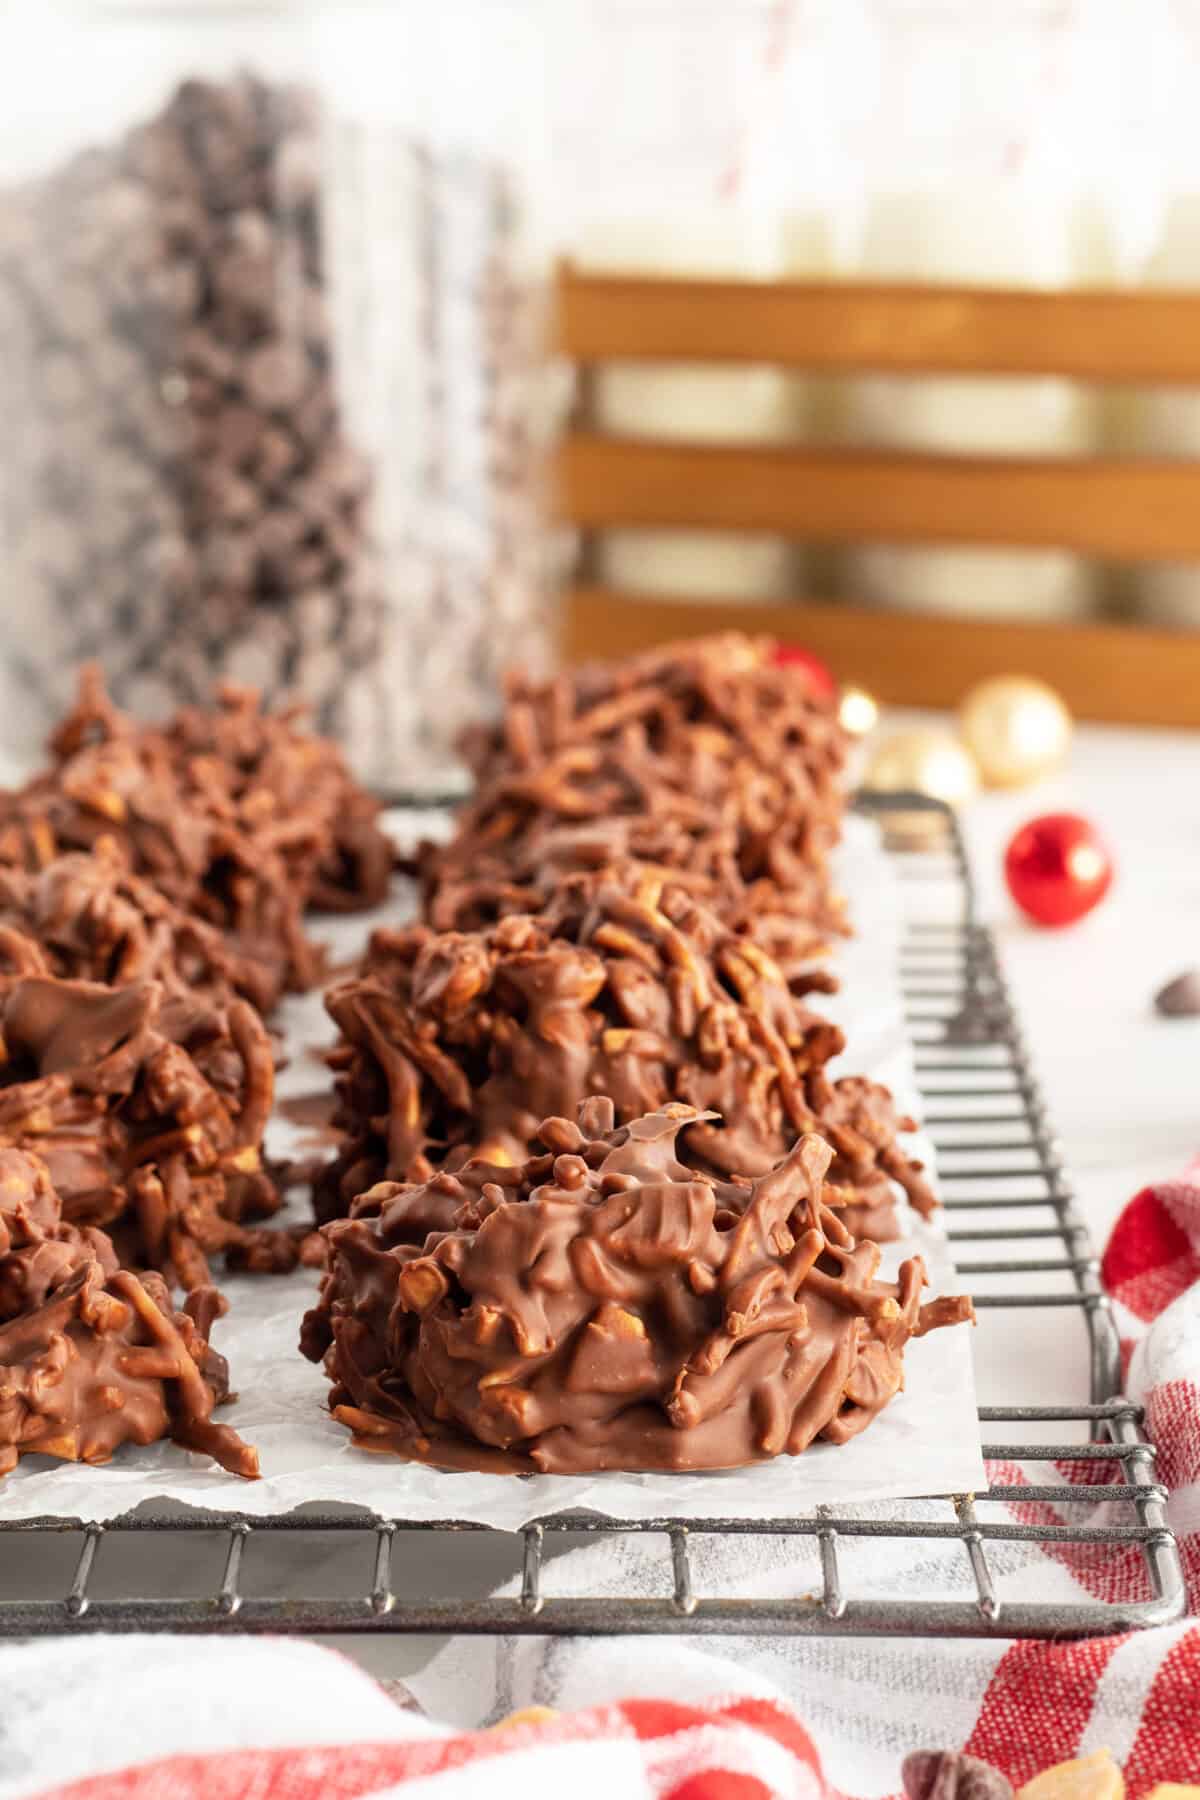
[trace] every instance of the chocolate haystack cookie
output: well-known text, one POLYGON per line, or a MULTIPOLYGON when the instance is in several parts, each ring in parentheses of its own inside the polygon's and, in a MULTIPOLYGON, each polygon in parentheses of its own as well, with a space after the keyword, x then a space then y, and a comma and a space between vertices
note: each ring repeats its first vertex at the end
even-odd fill
POLYGON ((922 1307, 923 1265, 918 1257, 902 1264, 896 1286, 876 1282, 878 1246, 853 1239, 821 1194, 831 1151, 817 1136, 804 1135, 779 1164, 748 1187, 703 1176, 676 1154, 677 1134, 712 1123, 688 1107, 672 1107, 615 1129, 612 1102, 593 1098, 580 1109, 578 1127, 561 1117, 545 1120, 538 1134, 546 1152, 515 1168, 474 1163, 415 1187, 384 1183, 362 1198, 352 1219, 325 1228, 331 1257, 318 1304, 303 1322, 302 1349, 312 1360, 325 1359, 334 1416, 353 1429, 358 1444, 444 1467, 513 1472, 729 1468, 805 1450, 817 1437, 842 1443, 869 1424, 903 1385, 903 1346, 912 1337, 974 1316, 966 1297, 941 1297, 922 1307))
POLYGON ((733 1178, 763 1175, 806 1132, 819 1131, 835 1149, 828 1203, 853 1209, 852 1230, 895 1236, 894 1181, 923 1213, 934 1209, 934 1197, 896 1139, 912 1122, 899 1116, 888 1090, 856 1077, 831 1082, 824 1065, 844 1047, 839 1029, 801 1004, 770 956, 726 927, 682 887, 632 863, 565 883, 541 917, 515 916, 480 934, 436 933, 425 927, 375 933, 361 973, 332 989, 326 1001, 343 1039, 331 1057, 339 1073, 335 1124, 344 1135, 343 1150, 318 1181, 317 1214, 325 1220, 346 1212, 356 1197, 380 1179, 423 1180, 438 1166, 455 1167, 472 1156, 516 1165, 527 1159, 543 1116, 571 1116, 590 1095, 610 1096, 622 1124, 674 1101, 720 1117, 692 1122, 683 1133, 683 1158, 698 1169, 733 1178))
POLYGON ((275 1212, 280 1198, 262 1166, 261 1143, 272 1101, 274 1072, 270 1041, 258 1014, 243 999, 221 1006, 168 991, 157 981, 135 981, 119 988, 37 972, 38 947, 9 930, 0 947, 12 964, 26 945, 27 969, 0 978, 0 1142, 37 1152, 44 1161, 71 1224, 109 1227, 124 1265, 153 1267, 186 1291, 209 1282, 208 1255, 223 1250, 234 1265, 273 1270, 293 1266, 296 1249, 290 1234, 253 1228, 245 1222, 275 1212))
POLYGON ((93 851, 65 853, 37 871, 0 864, 0 969, 121 985, 151 979, 162 984, 169 1002, 194 1007, 198 998, 222 1005, 239 993, 257 1004, 262 998, 260 966, 236 955, 216 928, 172 903, 150 883, 130 872, 116 843, 103 839, 93 851))
POLYGON ((19 789, 0 797, 0 862, 37 871, 66 851, 92 851, 100 842, 113 841, 129 866, 175 906, 208 922, 224 934, 246 990, 262 1009, 270 1008, 284 991, 308 988, 320 980, 323 959, 304 933, 303 912, 309 907, 344 910, 374 905, 387 894, 393 849, 378 825, 378 806, 350 775, 336 745, 303 730, 299 710, 263 713, 253 690, 223 687, 214 710, 183 708, 162 727, 141 726, 113 707, 95 668, 82 676, 78 703, 51 738, 52 766, 19 789))
POLYGON ((42 1454, 73 1461, 104 1462, 124 1443, 148 1444, 165 1437, 211 1456, 228 1471, 251 1479, 259 1475, 257 1454, 233 1429, 212 1420, 213 1408, 228 1396, 228 1367, 208 1343, 209 1329, 221 1306, 214 1290, 201 1288, 189 1295, 185 1312, 175 1312, 161 1276, 120 1270, 114 1248, 102 1231, 67 1224, 44 1162, 18 1149, 0 1146, 0 1475, 9 1472, 23 1454, 42 1454))
POLYGON ((417 862, 429 922, 441 929, 475 929, 511 912, 539 910, 564 874, 629 857, 670 869, 734 929, 751 933, 792 975, 846 928, 841 904, 831 891, 827 855, 840 830, 845 739, 832 705, 815 696, 800 673, 774 663, 772 643, 732 633, 671 646, 620 662, 564 672, 546 684, 511 678, 503 721, 494 731, 476 733, 464 747, 480 784, 448 846, 425 846, 417 862))

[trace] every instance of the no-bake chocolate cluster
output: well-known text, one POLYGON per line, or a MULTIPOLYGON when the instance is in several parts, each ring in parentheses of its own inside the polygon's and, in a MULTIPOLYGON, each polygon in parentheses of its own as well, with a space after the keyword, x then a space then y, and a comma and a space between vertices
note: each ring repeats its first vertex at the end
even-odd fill
POLYGON ((303 929, 305 909, 370 906, 387 892, 393 855, 374 801, 352 779, 335 745, 306 731, 298 711, 264 712, 249 690, 223 688, 213 709, 183 708, 159 727, 138 724, 112 706, 96 670, 87 670, 76 706, 53 734, 50 767, 0 800, 0 1135, 45 1156, 68 1217, 107 1226, 127 1264, 157 1269, 186 1291, 210 1279, 208 1257, 220 1251, 235 1266, 275 1270, 294 1265, 297 1235, 256 1225, 280 1206, 261 1151, 274 1090, 273 1046, 261 1017, 286 991, 320 979, 323 961, 303 929))
POLYGON ((155 1269, 186 1292, 211 1281, 207 1257, 217 1252, 262 1267, 290 1267, 296 1256, 291 1237, 247 1224, 276 1210, 280 1199, 263 1168, 261 1145, 273 1095, 273 1053, 264 1025, 247 1002, 235 998, 226 1008, 168 992, 156 981, 133 981, 122 988, 28 972, 0 978, 0 1142, 37 1152, 47 1166, 69 1222, 109 1228, 124 1264, 155 1269))
POLYGON ((210 1452, 236 1473, 256 1474, 255 1455, 209 1416, 228 1388, 224 1362, 208 1348, 208 1328, 223 1304, 211 1284, 210 1256, 247 1270, 280 1272, 295 1265, 303 1231, 262 1225, 281 1203, 262 1151, 274 1094, 275 1048, 263 1017, 287 989, 312 985, 322 974, 322 958, 304 934, 305 909, 368 906, 387 893, 393 857, 372 800, 352 779, 335 745, 308 733, 297 710, 264 713, 249 690, 223 689, 213 709, 183 708, 159 728, 139 725, 112 706, 96 670, 84 672, 76 706, 53 735, 50 767, 0 800, 0 1189, 0 1473, 29 1450, 96 1462, 127 1440, 145 1444, 165 1435, 210 1452), (187 1295, 182 1313, 173 1311, 170 1289, 187 1295))
POLYGON ((176 1313, 162 1278, 153 1273, 139 1275, 122 1268, 112 1243, 101 1230, 68 1223, 45 1163, 22 1150, 0 1144, 0 1475, 11 1470, 22 1455, 35 1453, 72 1461, 105 1462, 124 1443, 148 1444, 165 1437, 210 1456, 233 1474, 257 1476, 258 1458, 231 1427, 215 1422, 213 1408, 228 1396, 227 1366, 207 1341, 220 1301, 212 1288, 193 1291, 184 1310, 176 1313))
POLYGON ((235 953, 219 929, 179 907, 151 883, 131 871, 114 840, 103 839, 91 852, 66 852, 37 869, 0 865, 0 970, 122 985, 133 981, 156 980, 171 1000, 226 1002, 238 994, 253 999, 262 992, 258 968, 235 953))
POLYGON ((728 634, 561 674, 545 684, 512 677, 501 726, 476 733, 465 746, 479 785, 448 846, 425 846, 418 862, 428 921, 439 929, 475 929, 509 913, 537 911, 566 875, 628 857, 662 868, 777 959, 791 977, 805 969, 846 926, 842 903, 832 888, 827 855, 840 834, 845 739, 835 712, 798 671, 776 664, 769 642, 728 634))
POLYGON ((325 1218, 347 1211, 355 1196, 380 1179, 423 1180, 438 1166, 456 1167, 470 1157, 519 1165, 529 1156, 543 1116, 570 1116, 592 1094, 610 1097, 622 1123, 676 1101, 703 1114, 683 1130, 683 1154, 699 1170, 727 1177, 762 1175, 803 1133, 819 1131, 835 1149, 829 1201, 850 1210, 852 1227, 882 1238, 896 1235, 893 1181, 925 1212, 935 1205, 930 1190, 898 1144, 897 1132, 909 1128, 886 1089, 858 1078, 829 1079, 825 1065, 844 1048, 841 1031, 795 998, 777 964, 752 941, 730 930, 672 879, 633 863, 565 882, 539 916, 514 915, 479 933, 438 933, 425 926, 375 933, 361 972, 330 991, 326 1002, 340 1029, 337 1124, 346 1132, 346 1145, 318 1183, 318 1212, 325 1218))
MULTIPOLYGON (((448 847, 421 851, 422 922, 375 932, 359 967, 330 990, 339 1149, 314 1186, 328 1268, 301 1347, 328 1367, 335 1411, 363 1443, 441 1465, 518 1471, 729 1467, 853 1435, 899 1391, 907 1340, 971 1315, 965 1299, 923 1301, 920 1259, 880 1283, 878 1241, 898 1234, 898 1195, 928 1214, 935 1198, 900 1140, 911 1125, 882 1085, 829 1071, 845 1040, 805 997, 830 981, 814 959, 845 924, 828 865, 840 829, 842 738, 833 709, 758 642, 731 636, 536 685, 513 681, 502 726, 470 746, 481 782, 448 847)), ((267 1224, 280 1200, 261 1148, 273 1101, 274 1047, 263 1014, 323 972, 304 925, 305 909, 364 907, 386 896, 394 858, 373 802, 352 780, 337 748, 234 687, 151 728, 124 717, 89 671, 42 774, 0 800, 0 1181, 11 1191, 10 1252, 0 1248, 0 1470, 30 1448, 95 1461, 123 1442, 171 1435, 251 1474, 253 1455, 210 1420, 227 1381, 207 1342, 217 1307, 208 1258, 263 1272, 293 1267, 304 1233, 267 1224)))
POLYGON ((970 1317, 965 1298, 920 1303, 921 1261, 905 1261, 895 1287, 876 1282, 880 1240, 898 1235, 897 1194, 928 1214, 936 1200, 900 1137, 914 1127, 879 1083, 829 1072, 845 1040, 803 997, 830 980, 813 961, 846 926, 828 862, 841 827, 844 742, 834 708, 764 643, 730 635, 536 683, 512 681, 502 722, 467 746, 479 785, 446 846, 424 845, 415 860, 424 921, 375 933, 360 968, 326 995, 341 1037, 333 1055, 341 1149, 315 1186, 330 1261, 319 1304, 305 1321, 302 1347, 329 1372, 334 1410, 362 1444, 445 1466, 515 1471, 723 1468, 848 1437, 868 1423, 901 1386, 904 1342, 928 1328, 970 1317))
POLYGON ((308 906, 344 910, 373 905, 387 894, 392 848, 379 826, 377 805, 352 778, 335 744, 306 731, 299 709, 263 712, 253 691, 225 686, 212 709, 183 708, 160 727, 139 724, 112 706, 97 670, 89 668, 81 679, 78 702, 51 738, 52 765, 20 788, 0 796, 0 863, 40 872, 66 852, 115 847, 127 867, 181 912, 217 928, 238 989, 267 1011, 286 990, 309 988, 322 977, 322 959, 305 934, 303 916, 308 906))
POLYGON ((611 1099, 585 1101, 577 1123, 554 1117, 540 1124, 534 1155, 516 1165, 476 1162, 416 1185, 380 1184, 358 1200, 352 1218, 327 1228, 331 1260, 318 1304, 305 1319, 301 1346, 313 1360, 325 1357, 335 1415, 352 1429, 359 1444, 446 1467, 516 1472, 727 1468, 805 1449, 816 1438, 842 1443, 867 1425, 903 1385, 902 1348, 910 1338, 972 1316, 969 1300, 944 1297, 922 1306, 923 1267, 918 1257, 902 1263, 895 1285, 876 1280, 879 1252, 870 1240, 855 1240, 822 1195, 830 1148, 809 1133, 751 1184, 733 1184, 701 1172, 676 1139, 711 1122, 691 1108, 676 1105, 616 1127, 611 1099))

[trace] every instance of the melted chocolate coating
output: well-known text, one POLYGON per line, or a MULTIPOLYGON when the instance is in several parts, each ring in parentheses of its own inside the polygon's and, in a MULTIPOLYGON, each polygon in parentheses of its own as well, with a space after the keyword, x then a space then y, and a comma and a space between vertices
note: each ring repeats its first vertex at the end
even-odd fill
POLYGON ((0 1147, 0 1475, 12 1470, 21 1455, 35 1453, 92 1463, 105 1462, 124 1442, 147 1444, 166 1437, 210 1455, 229 1471, 252 1479, 258 1475, 258 1456, 232 1428, 213 1422, 213 1408, 229 1395, 226 1363, 208 1344, 208 1331, 221 1303, 211 1287, 192 1292, 184 1312, 174 1312, 161 1276, 119 1270, 114 1248, 102 1231, 76 1228, 65 1220, 45 1163, 16 1148, 0 1147))
POLYGON ((417 861, 428 921, 439 929, 478 929, 509 913, 539 911, 565 874, 631 857, 670 870, 733 929, 748 934, 796 979, 846 926, 842 903, 831 893, 826 854, 838 837, 844 801, 840 779, 847 743, 831 704, 815 696, 799 671, 774 664, 770 641, 731 634, 671 646, 620 662, 568 671, 541 685, 517 674, 510 681, 502 726, 473 734, 464 747, 480 783, 448 846, 424 845, 417 861))
MULTIPOLYGON (((261 1145, 273 1095, 274 1070, 269 1037, 255 1010, 241 998, 221 1007, 147 980, 116 987, 40 974, 18 974, 0 980, 0 1140, 35 1151, 44 1159, 68 1220, 76 1225, 111 1226, 124 1263, 156 1268, 187 1291, 210 1281, 207 1254, 223 1249, 232 1262, 281 1269, 295 1264, 295 1246, 290 1234, 249 1228, 243 1221, 276 1211, 280 1198, 262 1168, 261 1145)), ((10 932, 10 952, 24 942, 31 961, 38 947, 10 932)))
POLYGON ((63 854, 38 871, 0 866, 0 968, 7 964, 12 973, 46 974, 119 986, 144 979, 160 982, 169 997, 193 1005, 197 997, 225 1005, 238 993, 260 1007, 268 998, 260 965, 235 955, 217 929, 172 903, 149 882, 131 873, 114 842, 102 839, 93 851, 63 854))
POLYGON ((566 882, 541 917, 515 916, 480 934, 435 933, 424 927, 375 933, 362 973, 331 989, 326 1003, 343 1036, 331 1059, 339 1071, 336 1125, 344 1135, 344 1149, 316 1184, 318 1216, 332 1219, 379 1179, 423 1180, 439 1165, 454 1167, 471 1157, 516 1164, 529 1157, 542 1117, 570 1117, 590 1095, 610 1096, 622 1124, 675 1101, 704 1113, 683 1132, 683 1155, 694 1167, 730 1178, 764 1175, 804 1132, 820 1131, 834 1147, 830 1202, 869 1210, 880 1234, 896 1235, 891 1182, 899 1183, 922 1212, 933 1210, 935 1199, 896 1139, 912 1122, 899 1117, 888 1090, 856 1077, 830 1082, 824 1065, 844 1047, 840 1030, 799 1003, 777 965, 758 947, 725 927, 683 888, 634 863, 566 882))
POLYGON ((129 867, 175 906, 224 932, 228 951, 243 970, 240 986, 262 1009, 272 1006, 284 990, 310 988, 322 974, 322 957, 305 936, 301 917, 308 906, 346 910, 373 905, 386 895, 394 852, 378 825, 378 805, 352 779, 336 746, 301 729, 299 709, 264 714, 253 690, 223 687, 215 709, 182 708, 162 727, 141 726, 113 707, 94 668, 81 677, 79 700, 51 739, 52 766, 20 789, 0 797, 0 862, 39 871, 66 850, 92 851, 102 840, 114 840, 129 867))
POLYGON ((841 1443, 868 1425, 903 1385, 903 1347, 911 1336, 974 1316, 964 1296, 919 1303, 925 1273, 919 1257, 903 1263, 895 1288, 875 1281, 878 1246, 853 1239, 821 1195, 831 1151, 816 1135, 805 1134, 778 1164, 747 1187, 700 1173, 676 1154, 677 1135, 711 1122, 690 1107, 673 1106, 615 1129, 611 1102, 593 1098, 580 1109, 580 1125, 549 1118, 538 1132, 546 1151, 517 1168, 473 1163, 414 1187, 385 1183, 365 1195, 352 1218, 326 1227, 330 1261, 318 1304, 303 1321, 301 1348, 313 1360, 325 1358, 334 1415, 353 1429, 357 1444, 445 1467, 509 1472, 728 1468, 803 1450, 817 1437, 841 1443))

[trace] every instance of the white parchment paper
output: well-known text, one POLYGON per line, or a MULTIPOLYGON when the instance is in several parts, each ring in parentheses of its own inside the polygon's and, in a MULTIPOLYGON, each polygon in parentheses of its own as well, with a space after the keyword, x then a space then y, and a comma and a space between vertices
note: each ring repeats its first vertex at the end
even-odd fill
MULTIPOLYGON (((821 1504, 972 1491, 984 1484, 969 1327, 946 1329, 908 1346, 905 1390, 863 1434, 842 1447, 819 1443, 801 1455, 739 1471, 687 1474, 510 1477, 437 1471, 352 1447, 347 1432, 326 1413, 327 1384, 321 1370, 298 1355, 299 1319, 316 1294, 317 1274, 299 1269, 288 1277, 232 1276, 220 1279, 231 1305, 213 1337, 230 1364, 239 1399, 221 1414, 259 1449, 263 1479, 247 1483, 172 1444, 125 1448, 101 1469, 28 1457, 0 1486, 0 1520, 57 1514, 103 1522, 149 1500, 169 1499, 212 1511, 285 1512, 307 1503, 346 1503, 395 1519, 455 1518, 512 1530, 551 1511, 584 1507, 619 1518, 798 1515, 821 1504)), ((843 1024, 852 1047, 843 1068, 885 1081, 909 1110, 918 1109, 911 1054, 904 1027, 897 968, 901 913, 895 878, 871 823, 852 817, 840 857, 840 879, 849 897, 859 934, 836 958, 843 991, 822 1004, 843 1024)), ((320 1088, 324 1074, 312 1050, 333 1037, 318 995, 289 1002, 282 1019, 289 1062, 280 1079, 280 1094, 302 1095, 320 1088)), ((885 1248, 885 1273, 916 1250, 927 1260, 932 1293, 955 1290, 955 1274, 941 1230, 913 1218, 903 1242, 885 1248)), ((334 921, 322 932, 338 963, 354 953, 373 923, 402 919, 412 910, 412 892, 400 892, 387 910, 367 919, 334 921)), ((303 1146, 303 1130, 277 1118, 267 1142, 277 1154, 303 1146)), ((438 823, 406 813, 392 821, 399 837, 438 823)), ((930 1147, 918 1138, 914 1152, 931 1163, 930 1147)))

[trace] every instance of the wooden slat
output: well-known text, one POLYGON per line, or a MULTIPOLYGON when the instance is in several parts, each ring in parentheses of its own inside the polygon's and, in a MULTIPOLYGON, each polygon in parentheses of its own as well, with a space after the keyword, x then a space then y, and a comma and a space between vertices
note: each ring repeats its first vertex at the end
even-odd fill
POLYGON ((973 682, 994 674, 1017 672, 1040 675, 1058 690, 1077 717, 1124 723, 1187 726, 1200 725, 1200 635, 1176 634, 1135 627, 994 622, 922 616, 798 602, 794 605, 690 603, 619 594, 596 588, 579 588, 566 597, 565 653, 570 661, 614 656, 680 637, 735 627, 805 644, 824 659, 839 678, 859 683, 887 703, 953 707, 973 682))
POLYGON ((579 431, 567 436, 559 454, 557 488, 562 515, 580 527, 671 526, 776 532, 811 541, 867 540, 1060 547, 1114 559, 1186 559, 1200 555, 1200 463, 1155 459, 1055 459, 955 457, 865 450, 840 451, 768 446, 699 446, 626 439, 579 431))
POLYGON ((578 361, 665 359, 768 362, 812 370, 1029 374, 1057 374, 1100 383, 1200 382, 1200 292, 1078 290, 1062 293, 963 287, 892 284, 727 281, 588 274, 568 265, 560 272, 557 327, 562 352, 578 361))

